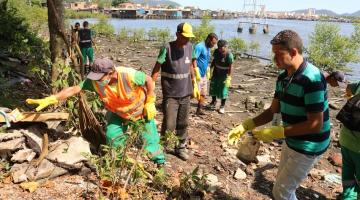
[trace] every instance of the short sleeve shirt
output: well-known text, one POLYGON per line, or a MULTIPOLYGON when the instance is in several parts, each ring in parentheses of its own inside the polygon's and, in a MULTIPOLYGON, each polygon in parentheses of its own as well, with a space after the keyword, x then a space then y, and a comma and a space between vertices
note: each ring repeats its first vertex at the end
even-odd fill
POLYGON ((208 67, 211 55, 210 52, 210 48, 206 47, 205 42, 200 42, 202 43, 198 43, 195 47, 195 57, 197 61, 197 66, 199 69, 201 77, 204 77, 206 74, 207 67, 208 67))
POLYGON ((326 91, 327 84, 325 78, 318 68, 309 63, 304 61, 298 69, 292 76, 288 77, 287 72, 283 71, 278 77, 276 84, 275 98, 279 100, 280 104, 280 109, 284 126, 296 124, 307 121, 307 113, 312 113, 323 112, 323 126, 320 132, 312 133, 304 133, 304 135, 292 137, 286 137, 286 142, 289 147, 298 152, 310 155, 319 155, 325 152, 330 143, 330 121, 327 96, 327 89, 326 91))

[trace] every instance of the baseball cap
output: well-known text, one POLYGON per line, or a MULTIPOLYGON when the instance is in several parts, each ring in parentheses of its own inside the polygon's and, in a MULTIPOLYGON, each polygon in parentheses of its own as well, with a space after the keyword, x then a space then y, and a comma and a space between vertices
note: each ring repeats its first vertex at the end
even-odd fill
POLYGON ((192 31, 192 26, 188 23, 184 22, 186 23, 180 23, 177 27, 177 32, 180 33, 185 37, 192 38, 190 37, 195 37, 192 31))
POLYGON ((347 84, 346 81, 344 73, 343 73, 339 71, 335 71, 331 73, 330 76, 331 77, 333 77, 337 82, 340 87, 346 87, 347 84))
POLYGON ((107 73, 113 70, 114 69, 114 65, 112 61, 107 58, 97 58, 91 67, 91 71, 90 72, 87 76, 88 79, 93 80, 99 80, 107 73))

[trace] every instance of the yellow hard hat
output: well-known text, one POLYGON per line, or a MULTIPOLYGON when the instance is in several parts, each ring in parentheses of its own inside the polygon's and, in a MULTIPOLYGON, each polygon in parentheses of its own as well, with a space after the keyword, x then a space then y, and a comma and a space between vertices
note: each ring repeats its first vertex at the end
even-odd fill
POLYGON ((192 31, 192 26, 190 24, 185 22, 186 23, 180 23, 177 27, 177 32, 182 34, 185 37, 192 38, 190 37, 195 37, 195 36, 192 31))

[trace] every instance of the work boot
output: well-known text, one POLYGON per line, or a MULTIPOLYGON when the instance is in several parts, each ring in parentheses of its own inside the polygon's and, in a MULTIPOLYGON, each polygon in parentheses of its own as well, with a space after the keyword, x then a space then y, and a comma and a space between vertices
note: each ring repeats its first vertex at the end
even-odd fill
POLYGON ((175 154, 176 156, 184 161, 188 160, 189 158, 189 156, 186 148, 176 148, 175 150, 175 154))

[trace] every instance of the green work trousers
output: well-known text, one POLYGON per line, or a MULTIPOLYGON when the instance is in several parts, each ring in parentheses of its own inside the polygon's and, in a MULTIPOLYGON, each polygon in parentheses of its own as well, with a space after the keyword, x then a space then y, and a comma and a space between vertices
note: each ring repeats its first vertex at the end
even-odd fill
POLYGON ((342 178, 343 192, 342 199, 349 200, 355 200, 360 198, 359 194, 360 190, 359 186, 360 176, 360 154, 352 151, 343 146, 341 146, 342 160, 342 178))
MULTIPOLYGON (((159 144, 160 140, 159 134, 158 134, 156 125, 154 120, 150 120, 145 122, 145 132, 141 135, 145 146, 144 149, 150 153, 151 158, 154 162, 158 164, 163 164, 165 161, 165 157, 161 145, 159 144)), ((112 147, 116 147, 120 145, 124 146, 127 138, 126 132, 128 128, 128 121, 123 119, 114 113, 109 114, 108 124, 106 128, 106 142, 108 145, 112 144, 112 147)))
POLYGON ((81 52, 83 57, 83 64, 86 65, 87 61, 87 57, 89 60, 89 65, 92 65, 94 61, 94 51, 92 47, 88 47, 90 48, 81 48, 81 52))

